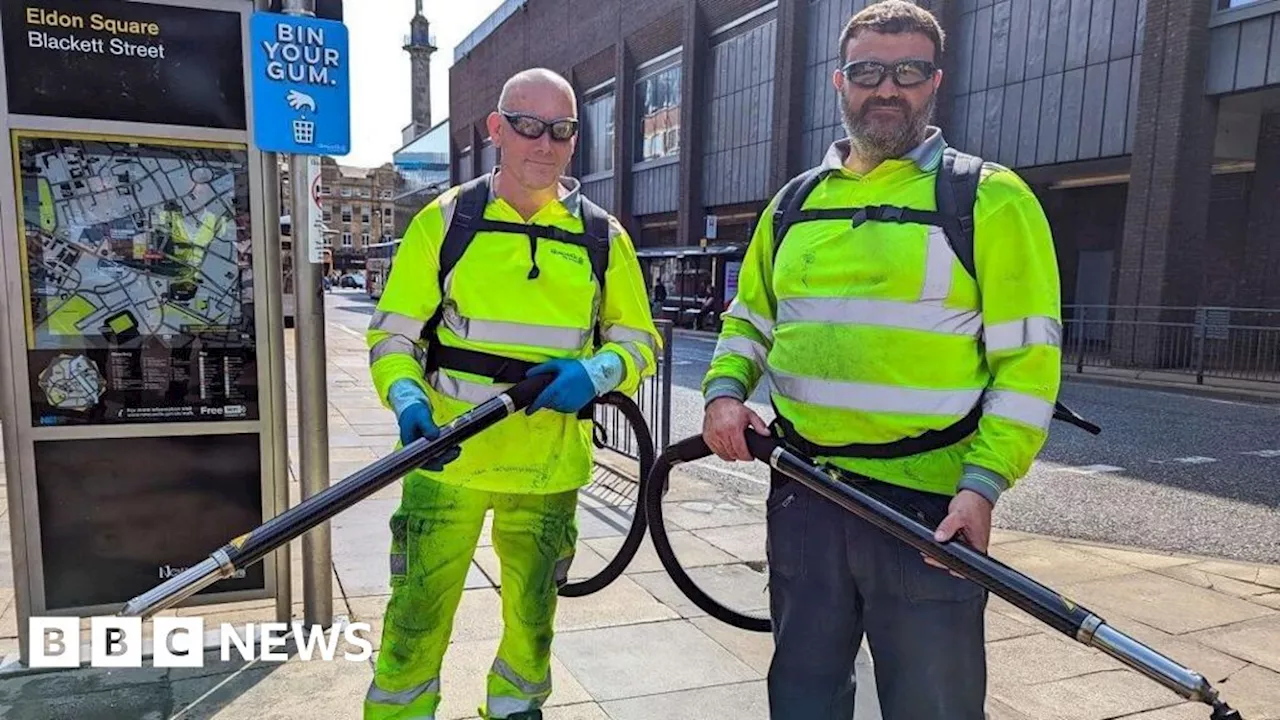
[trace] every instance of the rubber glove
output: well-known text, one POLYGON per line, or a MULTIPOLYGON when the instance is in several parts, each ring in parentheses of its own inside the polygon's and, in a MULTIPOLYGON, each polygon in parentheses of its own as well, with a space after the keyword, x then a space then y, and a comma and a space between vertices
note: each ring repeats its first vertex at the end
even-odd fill
POLYGON ((536 366, 527 372, 528 377, 546 374, 555 374, 555 379, 535 400, 526 410, 526 414, 531 415, 539 409, 545 408, 568 414, 575 414, 596 397, 612 390, 620 384, 625 369, 621 358, 614 352, 604 352, 585 360, 555 359, 536 366))
MULTIPOLYGON (((425 394, 419 386, 411 380, 401 379, 392 384, 388 394, 388 398, 395 412, 399 426, 401 446, 406 446, 420 438, 434 439, 440 435, 440 430, 433 420, 431 407, 425 394)), ((427 470, 439 473, 445 465, 459 458, 461 451, 460 446, 454 446, 422 467, 427 470)))

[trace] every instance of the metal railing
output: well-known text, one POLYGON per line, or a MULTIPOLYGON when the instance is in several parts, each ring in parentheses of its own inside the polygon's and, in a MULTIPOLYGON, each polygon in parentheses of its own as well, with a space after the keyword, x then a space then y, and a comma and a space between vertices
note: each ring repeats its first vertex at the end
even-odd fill
MULTIPOLYGON (((663 340, 663 346, 655 373, 644 381, 633 397, 643 414, 656 445, 655 452, 659 452, 669 444, 672 383, 673 324, 669 321, 659 320, 654 322, 663 340)), ((626 420, 617 409, 611 406, 598 406, 594 418, 604 434, 604 443, 607 448, 634 460, 639 460, 637 441, 626 420)))
POLYGON ((1102 368, 1157 371, 1194 376, 1197 383, 1204 384, 1205 378, 1216 378, 1280 383, 1280 310, 1221 307, 1180 307, 1089 305, 1064 305, 1063 310, 1063 363, 1081 374, 1088 368, 1102 368))

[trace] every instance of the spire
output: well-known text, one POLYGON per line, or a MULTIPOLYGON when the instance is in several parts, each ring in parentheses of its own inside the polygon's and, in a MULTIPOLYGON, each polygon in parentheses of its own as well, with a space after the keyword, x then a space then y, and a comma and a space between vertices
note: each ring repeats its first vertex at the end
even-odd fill
POLYGON ((423 16, 423 0, 415 0, 416 12, 416 16, 423 16))

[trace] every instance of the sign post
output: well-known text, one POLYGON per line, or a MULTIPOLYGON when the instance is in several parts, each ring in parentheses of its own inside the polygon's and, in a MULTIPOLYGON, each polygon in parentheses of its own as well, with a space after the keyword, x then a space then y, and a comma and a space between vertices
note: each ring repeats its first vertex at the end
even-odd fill
MULTIPOLYGON (((323 239, 315 194, 321 165, 318 153, 344 155, 350 151, 348 41, 343 23, 314 18, 315 0, 284 0, 284 14, 258 12, 251 23, 254 80, 255 140, 260 149, 290 154, 295 295, 297 299, 295 326, 301 484, 304 500, 329 487, 328 425, 323 274, 323 239)), ((332 624, 332 558, 330 526, 326 522, 303 536, 303 578, 305 622, 327 626, 332 624)))

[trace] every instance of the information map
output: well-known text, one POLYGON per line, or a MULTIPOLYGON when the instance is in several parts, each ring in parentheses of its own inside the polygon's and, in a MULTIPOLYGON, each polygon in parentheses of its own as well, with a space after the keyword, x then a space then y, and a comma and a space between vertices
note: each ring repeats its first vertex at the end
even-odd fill
POLYGON ((22 134, 14 139, 20 179, 20 220, 25 236, 27 330, 34 422, 45 425, 257 419, 257 396, 247 153, 244 145, 153 143, 131 138, 44 133, 22 134))

